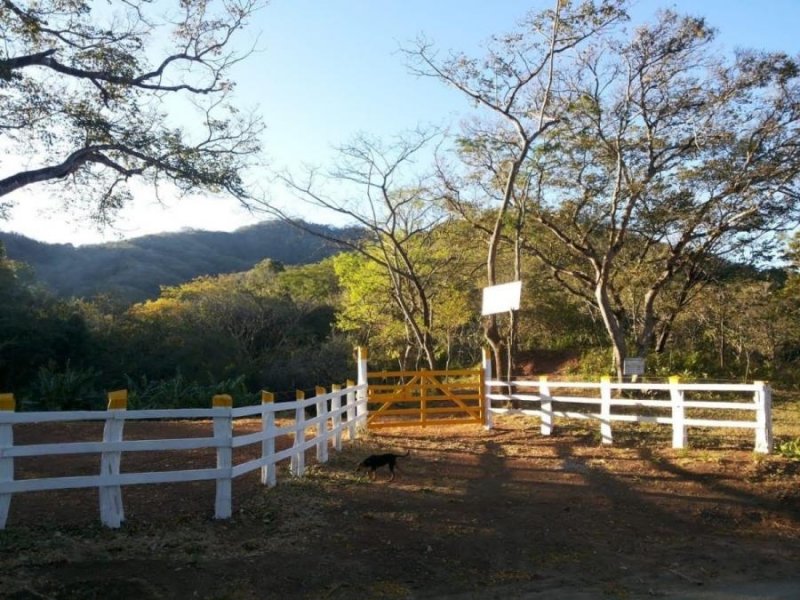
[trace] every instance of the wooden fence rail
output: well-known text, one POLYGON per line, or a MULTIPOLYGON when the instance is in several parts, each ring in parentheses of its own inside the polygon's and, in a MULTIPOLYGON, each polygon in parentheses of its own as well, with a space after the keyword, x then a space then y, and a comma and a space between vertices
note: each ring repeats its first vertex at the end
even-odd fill
POLYGON ((263 392, 261 405, 234 408, 228 395, 215 396, 211 409, 144 410, 126 411, 126 391, 110 392, 108 411, 30 412, 15 413, 12 394, 0 394, 0 529, 5 528, 12 496, 21 492, 98 487, 100 515, 103 525, 117 529, 125 518, 121 487, 127 485, 216 480, 215 518, 230 518, 232 511, 232 479, 261 468, 261 482, 269 487, 276 484, 276 463, 290 458, 293 475, 303 476, 305 451, 313 447, 317 448, 317 459, 324 463, 327 459, 330 442, 340 451, 344 430, 352 440, 366 425, 367 384, 349 382, 346 387, 335 386, 330 393, 318 387, 313 398, 305 399, 298 395, 297 401, 275 404, 271 394, 263 392), (216 468, 147 472, 120 473, 121 455, 126 452, 188 450, 214 447, 217 457, 216 468), (50 444, 14 445, 13 428, 17 423, 104 421, 103 441, 50 444), (14 479, 14 461, 17 457, 99 453, 101 458, 100 472, 96 475, 23 479, 14 479), (213 437, 177 439, 123 440, 124 424, 130 420, 157 420, 200 419, 213 421, 213 437), (233 421, 245 417, 261 417, 261 431, 234 436, 233 421), (233 449, 260 443, 260 456, 237 465, 233 465, 233 449), (290 425, 276 427, 275 413, 294 410, 295 418, 290 425), (293 445, 285 450, 275 452, 275 439, 281 436, 293 436, 293 445), (316 416, 306 418, 306 408, 316 406, 316 416), (307 428, 314 428, 314 437, 306 438, 307 428))
MULTIPOLYGON (((672 425, 672 448, 685 448, 688 427, 731 428, 753 429, 755 433, 755 452, 767 453, 772 452, 771 389, 764 381, 747 384, 700 383, 682 383, 675 376, 667 382, 617 383, 605 378, 598 382, 550 381, 544 376, 537 380, 496 381, 487 376, 484 382, 486 403, 485 426, 490 429, 493 425, 493 415, 515 413, 539 417, 542 435, 551 435, 555 418, 592 419, 599 422, 602 444, 613 444, 612 422, 630 422, 672 425), (713 411, 713 418, 686 415, 699 410, 713 411), (748 411, 755 415, 747 420, 734 417, 748 411), (636 409, 647 408, 651 414, 632 414, 636 409), (692 399, 689 394, 700 394, 704 398, 692 399), (726 394, 731 400, 719 399, 726 394), (718 418, 719 413, 724 414, 727 418, 718 418), (635 394, 648 397, 631 397, 635 394)), ((484 356, 484 369, 490 373, 491 366, 484 356)))

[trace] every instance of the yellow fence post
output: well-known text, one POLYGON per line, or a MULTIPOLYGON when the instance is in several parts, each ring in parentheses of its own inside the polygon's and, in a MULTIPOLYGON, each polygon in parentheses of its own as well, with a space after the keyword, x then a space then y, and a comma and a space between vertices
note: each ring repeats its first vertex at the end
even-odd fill
POLYGON ((427 381, 431 381, 433 380, 425 376, 427 369, 422 368, 420 371, 419 383, 420 411, 420 421, 422 426, 426 425, 427 417, 427 381))
MULTIPOLYGON (((10 422, 6 423, 0 423, 0 484, 14 481, 14 457, 4 457, 3 451, 13 447, 13 423, 10 422)), ((10 493, 0 493, 0 529, 4 529, 6 524, 11 502, 12 494, 10 493)), ((14 395, 10 393, 0 394, 0 411, 5 412, 14 412, 16 407, 14 395)))
MULTIPOLYGON (((122 441, 125 421, 123 412, 127 410, 128 396, 128 391, 125 389, 108 392, 108 414, 104 426, 103 439, 104 445, 122 441)), ((124 518, 124 512, 121 487, 118 483, 99 487, 99 495, 101 522, 106 526, 112 528, 119 528, 124 518)), ((116 477, 120 475, 121 451, 117 450, 108 451, 104 450, 101 455, 101 466, 100 473, 101 477, 116 477)))
POLYGON ((232 443, 233 439, 232 416, 232 397, 226 394, 214 395, 211 403, 213 408, 226 410, 224 415, 213 418, 213 435, 221 443, 217 448, 217 469, 223 471, 216 478, 215 519, 226 519, 231 517, 232 513, 232 443))
POLYGON ((276 486, 276 467, 272 458, 275 453, 275 440, 274 436, 275 422, 275 412, 271 409, 274 405, 274 394, 266 391, 261 391, 261 397, 262 409, 261 413, 262 421, 262 433, 265 437, 262 441, 262 458, 269 461, 261 467, 261 483, 270 487, 276 486))

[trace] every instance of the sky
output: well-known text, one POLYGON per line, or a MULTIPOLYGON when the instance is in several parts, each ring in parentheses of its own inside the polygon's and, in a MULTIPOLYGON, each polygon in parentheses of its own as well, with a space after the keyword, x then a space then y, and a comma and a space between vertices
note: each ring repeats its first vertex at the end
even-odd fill
MULTIPOLYGON (((235 70, 237 104, 260 111, 267 127, 263 140, 270 170, 299 172, 303 165, 331 166, 335 146, 344 144, 360 133, 386 138, 421 125, 445 125, 454 123, 470 108, 458 93, 435 81, 411 75, 398 49, 422 34, 443 51, 453 49, 480 56, 481 43, 491 35, 511 30, 519 18, 531 9, 549 8, 553 0, 273 0, 251 23, 241 43, 256 43, 259 50, 235 70)), ((54 186, 40 184, 17 191, 11 198, 16 203, 7 222, 0 221, 0 230, 13 231, 41 241, 79 245, 119 240, 154 233, 190 228, 229 231, 269 217, 243 209, 235 200, 204 195, 158 202, 147 187, 135 186, 135 200, 120 213, 113 226, 100 230, 82 214, 63 209, 54 186)), ((633 22, 646 20, 662 7, 705 17, 719 32, 718 42, 724 52, 742 46, 800 54, 800 39, 795 30, 800 20, 800 0, 640 0, 632 9, 633 22)), ((273 201, 290 203, 288 194, 269 171, 249 176, 273 201)), ((308 214, 308 220, 341 224, 322 214, 308 214)))

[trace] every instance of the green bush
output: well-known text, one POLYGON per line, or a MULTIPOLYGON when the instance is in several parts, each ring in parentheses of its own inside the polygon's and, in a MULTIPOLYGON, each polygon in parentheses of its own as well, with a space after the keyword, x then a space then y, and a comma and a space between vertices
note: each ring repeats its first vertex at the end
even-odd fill
POLYGON ((129 410, 149 409, 210 408, 213 395, 226 394, 232 395, 235 407, 256 403, 256 394, 251 393, 245 388, 245 375, 204 385, 195 381, 189 381, 178 371, 174 377, 162 380, 150 380, 145 376, 136 379, 126 376, 126 385, 129 395, 129 402, 128 406, 129 410))
POLYGON ((74 369, 67 360, 63 371, 57 370, 56 366, 52 363, 38 369, 37 374, 30 391, 32 397, 27 404, 35 409, 52 410, 76 410, 96 408, 101 408, 103 397, 96 391, 97 387, 96 383, 100 373, 92 368, 84 369, 74 369))
POLYGON ((788 459, 795 461, 800 461, 800 438, 789 440, 778 445, 778 453, 788 459))

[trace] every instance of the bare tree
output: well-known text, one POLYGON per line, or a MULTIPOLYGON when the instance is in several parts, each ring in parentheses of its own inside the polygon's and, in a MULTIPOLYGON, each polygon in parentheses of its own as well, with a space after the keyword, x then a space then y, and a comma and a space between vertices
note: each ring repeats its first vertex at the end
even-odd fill
POLYGON ((335 169, 323 175, 312 169, 301 180, 289 173, 280 177, 299 198, 313 206, 343 216, 364 230, 365 238, 338 237, 313 230, 303 221, 274 206, 267 210, 298 227, 359 253, 384 268, 389 281, 393 302, 403 316, 411 342, 430 369, 435 368, 434 313, 431 302, 436 278, 458 259, 457 253, 435 260, 427 250, 433 243, 437 227, 446 217, 427 185, 425 176, 408 172, 414 160, 431 142, 436 134, 415 132, 386 145, 366 136, 359 136, 354 142, 339 149, 340 159, 335 169), (337 187, 333 192, 327 191, 325 185, 332 183, 337 187))
MULTIPOLYGON (((464 130, 462 138, 467 146, 467 153, 490 169, 483 188, 487 199, 497 204, 492 225, 488 228, 486 269, 488 286, 498 284, 498 253, 507 214, 520 187, 526 187, 523 166, 548 130, 556 126, 561 118, 554 97, 561 93, 553 87, 558 70, 570 62, 572 52, 587 41, 623 18, 622 1, 567 3, 557 0, 552 10, 529 14, 520 24, 519 31, 492 38, 485 58, 478 60, 459 53, 441 58, 428 41, 421 39, 406 51, 412 70, 419 75, 435 78, 461 92, 491 116, 488 122, 475 122, 464 130)), ((485 337, 492 348, 498 375, 503 373, 502 339, 496 315, 485 320, 485 337)))

